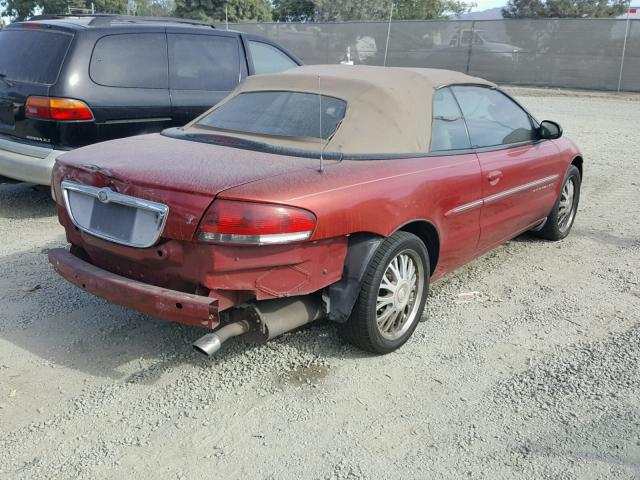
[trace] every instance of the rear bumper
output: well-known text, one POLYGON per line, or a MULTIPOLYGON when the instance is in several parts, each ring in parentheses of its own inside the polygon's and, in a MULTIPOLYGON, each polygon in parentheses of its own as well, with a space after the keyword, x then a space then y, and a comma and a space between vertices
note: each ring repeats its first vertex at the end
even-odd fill
POLYGON ((13 179, 43 185, 50 185, 52 169, 56 158, 65 151, 43 147, 35 146, 9 140, 4 138, 0 138, 0 175, 13 179))
POLYGON ((114 303, 134 309, 162 319, 213 329, 219 324, 218 303, 216 299, 204 296, 190 294, 151 285, 111 273, 82 260, 64 249, 54 249, 49 251, 48 257, 56 272, 71 283, 95 295, 114 303))

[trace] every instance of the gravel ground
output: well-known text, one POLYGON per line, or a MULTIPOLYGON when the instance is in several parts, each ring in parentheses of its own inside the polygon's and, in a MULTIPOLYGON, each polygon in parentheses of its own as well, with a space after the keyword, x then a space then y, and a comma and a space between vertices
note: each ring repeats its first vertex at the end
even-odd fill
POLYGON ((631 96, 554 94, 532 90, 514 90, 537 117, 558 120, 584 151, 586 171, 580 209, 572 234, 562 243, 548 243, 523 235, 434 284, 424 319, 410 342, 397 353, 374 358, 340 342, 332 325, 321 323, 258 347, 233 340, 211 360, 194 354, 188 346, 202 331, 152 318, 96 299, 59 279, 46 262, 46 249, 66 244, 49 195, 19 184, 0 187, 0 479, 176 478, 347 479, 640 479, 640 273, 640 134, 640 98, 631 96))

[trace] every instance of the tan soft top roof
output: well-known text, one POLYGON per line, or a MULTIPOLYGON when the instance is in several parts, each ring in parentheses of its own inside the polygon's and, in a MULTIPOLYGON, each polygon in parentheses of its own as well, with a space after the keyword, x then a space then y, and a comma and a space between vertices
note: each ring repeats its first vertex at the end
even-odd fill
MULTIPOLYGON (((431 134, 432 112, 432 97, 435 90, 442 86, 456 84, 477 84, 496 86, 491 82, 457 72, 437 69, 406 68, 338 65, 316 65, 299 67, 278 74, 251 76, 218 105, 214 109, 244 92, 283 90, 288 91, 318 93, 318 77, 320 77, 321 94, 339 98, 347 102, 347 109, 343 122, 326 146, 325 151, 354 154, 416 153, 429 151, 431 134)), ((236 136, 284 147, 319 151, 319 140, 277 137, 232 133, 236 136)), ((206 129, 196 125, 199 119, 196 119, 185 128, 192 133, 202 132, 206 129)))

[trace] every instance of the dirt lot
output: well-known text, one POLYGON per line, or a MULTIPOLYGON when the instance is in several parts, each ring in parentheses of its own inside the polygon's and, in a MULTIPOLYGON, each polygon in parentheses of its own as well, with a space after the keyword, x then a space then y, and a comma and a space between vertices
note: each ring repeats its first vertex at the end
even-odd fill
POLYGON ((411 341, 397 353, 382 357, 370 357, 339 341, 333 326, 322 323, 259 347, 231 341, 215 359, 193 354, 188 344, 202 334, 199 330, 150 318, 96 299, 59 279, 46 262, 46 249, 66 244, 49 196, 23 185, 0 185, 0 479, 97 479, 101 478, 348 479, 640 479, 640 203, 640 98, 599 95, 552 95, 545 92, 524 90, 516 92, 537 117, 558 120, 584 151, 586 174, 579 213, 571 236, 561 243, 547 243, 524 235, 435 284, 425 317, 411 341))

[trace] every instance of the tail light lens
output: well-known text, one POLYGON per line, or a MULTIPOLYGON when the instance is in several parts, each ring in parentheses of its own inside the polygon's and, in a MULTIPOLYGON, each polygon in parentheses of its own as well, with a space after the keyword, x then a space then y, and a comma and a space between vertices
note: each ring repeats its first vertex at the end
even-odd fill
POLYGON ((301 209, 287 206, 237 201, 216 200, 204 216, 199 229, 198 237, 200 241, 216 243, 227 243, 251 245, 281 244, 307 240, 311 237, 316 223, 316 218, 311 212, 301 209))
POLYGON ((89 121, 94 119, 93 114, 87 104, 79 100, 50 97, 32 96, 27 99, 25 107, 25 116, 30 118, 61 121, 89 121))

